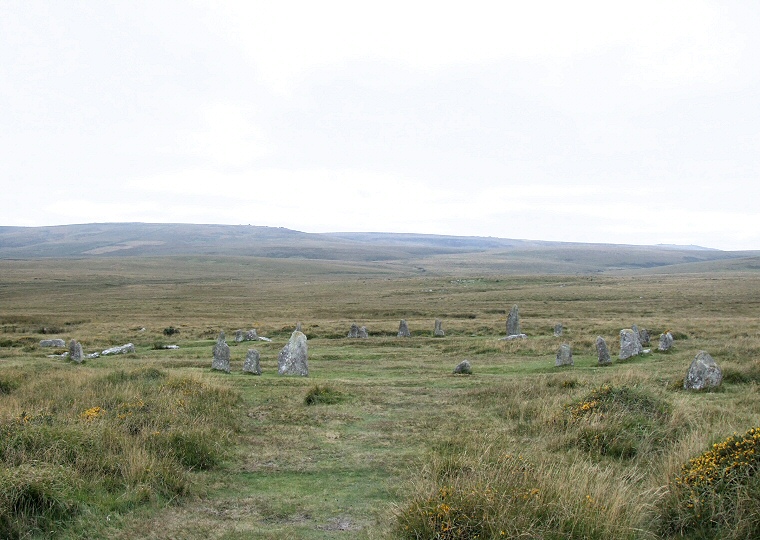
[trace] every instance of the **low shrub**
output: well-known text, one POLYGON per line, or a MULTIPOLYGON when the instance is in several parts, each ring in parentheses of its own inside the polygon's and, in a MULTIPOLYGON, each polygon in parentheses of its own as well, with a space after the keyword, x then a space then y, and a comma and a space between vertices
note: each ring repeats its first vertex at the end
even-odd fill
POLYGON ((163 334, 167 336, 170 336, 181 333, 179 329, 172 326, 163 329, 163 334))
POLYGON ((307 405, 328 404, 336 404, 344 401, 346 397, 343 393, 328 386, 314 385, 307 393, 304 399, 304 403, 307 405))

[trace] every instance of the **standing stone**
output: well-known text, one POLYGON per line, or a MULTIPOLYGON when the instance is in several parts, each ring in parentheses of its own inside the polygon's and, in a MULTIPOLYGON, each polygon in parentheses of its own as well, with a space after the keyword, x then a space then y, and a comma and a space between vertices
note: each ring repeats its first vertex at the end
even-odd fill
POLYGON ((368 332, 365 325, 359 328, 359 333, 358 337, 363 339, 367 339, 368 337, 368 332))
POLYGON ((641 329, 640 330, 640 341, 643 347, 644 346, 649 346, 651 342, 651 338, 648 330, 643 328, 641 329))
POLYGON ((298 322, 296 326, 295 331, 300 332, 302 332, 302 326, 301 322, 298 322))
POLYGON ((689 390, 699 390, 717 388, 722 383, 722 371, 712 357, 706 351, 699 351, 689 368, 684 380, 684 389, 689 390))
POLYGON ((611 364, 612 362, 608 348, 606 342, 602 336, 598 336, 596 339, 596 347, 598 358, 598 366, 606 366, 611 364))
POLYGON ((235 333, 235 342, 238 343, 242 342, 244 340, 245 334, 243 330, 242 329, 238 329, 235 333))
POLYGON ((69 342, 69 359, 77 363, 81 363, 83 361, 84 355, 82 347, 80 343, 73 339, 69 342))
POLYGON ((519 335, 521 334, 519 312, 518 306, 514 305, 511 309, 508 315, 506 326, 507 336, 519 335))
POLYGON ((213 353, 212 370, 217 370, 227 372, 225 373, 230 373, 230 349, 226 342, 224 332, 222 331, 213 349, 213 353))
POLYGON ((243 373, 250 373, 256 375, 261 375, 262 371, 260 365, 260 355, 258 351, 254 349, 248 349, 245 361, 243 367, 243 373))
POLYGON ((631 328, 635 336, 637 345, 637 354, 641 354, 643 351, 643 344, 642 339, 641 332, 636 324, 634 324, 631 328))
POLYGON ((397 337, 411 337, 411 336, 406 320, 402 319, 400 322, 399 328, 398 332, 397 337))
POLYGON ((359 334, 360 332, 359 326, 355 323, 353 323, 350 328, 350 330, 347 337, 350 338, 359 338, 359 334))
POLYGON ((66 347, 66 342, 62 339, 50 339, 48 340, 41 340, 39 343, 40 347, 51 347, 62 348, 66 347))
POLYGON ((558 337, 562 336, 563 332, 563 326, 561 323, 557 323, 554 327, 554 334, 553 332, 554 337, 558 337))
POLYGON ((456 366, 453 371, 453 374, 468 374, 466 375, 472 374, 472 370, 471 365, 469 361, 465 359, 456 366))
POLYGON ((619 359, 624 360, 638 355, 641 351, 641 346, 633 330, 631 329, 624 329, 620 331, 620 350, 619 359))
POLYGON ((574 365, 571 348, 569 344, 562 344, 559 349, 556 356, 555 367, 568 366, 572 366, 574 365))
POLYGON ((308 352, 307 337, 301 331, 294 331, 287 345, 280 351, 278 359, 278 371, 279 375, 287 375, 308 376, 308 352))
POLYGON ((245 340, 248 341, 257 341, 259 338, 256 329, 251 329, 245 333, 245 340))
POLYGON ((435 323, 434 330, 434 336, 437 337, 441 337, 445 336, 445 334, 442 328, 442 321, 438 319, 436 319, 434 325, 435 323))
POLYGON ((658 347, 659 351, 668 351, 672 346, 674 342, 674 338, 670 332, 667 332, 660 335, 659 343, 658 347))

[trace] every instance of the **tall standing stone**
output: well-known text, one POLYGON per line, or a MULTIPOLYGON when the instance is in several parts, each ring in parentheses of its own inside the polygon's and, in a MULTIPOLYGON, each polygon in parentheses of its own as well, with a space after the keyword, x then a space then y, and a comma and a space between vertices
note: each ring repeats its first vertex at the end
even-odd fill
POLYGON ((574 365, 571 348, 569 344, 562 344, 559 349, 557 353, 555 363, 555 367, 568 366, 572 366, 574 365))
POLYGON ((641 332, 636 324, 635 324, 630 328, 633 332, 636 339, 637 347, 637 354, 641 354, 643 351, 643 344, 641 332))
POLYGON ((508 315, 506 324, 507 336, 520 335, 521 333, 519 313, 518 305, 514 305, 511 309, 508 315))
POLYGON ((411 337, 411 336, 406 320, 402 319, 400 322, 397 337, 411 337))
POLYGON ((280 351, 278 359, 278 371, 279 375, 294 375, 307 377, 309 373, 308 366, 308 348, 306 335, 299 331, 294 331, 287 345, 280 351))
POLYGON ((667 332, 660 335, 659 343, 658 347, 659 351, 668 351, 672 346, 674 342, 674 338, 670 332, 667 332))
POLYGON ((212 370, 216 370, 223 371, 230 374, 230 349, 226 341, 224 332, 222 330, 213 349, 213 353, 212 370))
POLYGON ((684 389, 689 390, 700 390, 717 388, 722 383, 722 371, 713 358, 706 351, 699 351, 690 366, 684 380, 684 389))
POLYGON ((563 335, 563 325, 560 323, 556 323, 554 327, 554 329, 553 333, 554 337, 559 337, 563 335))
POLYGON ((631 329, 624 329, 620 331, 620 350, 619 359, 622 360, 628 359, 639 354, 641 350, 641 346, 633 330, 631 329))
POLYGON ((442 321, 438 319, 436 319, 434 325, 434 336, 437 337, 441 337, 445 336, 445 334, 442 328, 442 321))
POLYGON ((254 349, 248 349, 245 361, 244 360, 243 371, 245 373, 250 373, 256 375, 261 375, 262 371, 260 365, 260 355, 258 351, 254 349))
POLYGON ((598 365, 603 366, 610 365, 612 362, 608 348, 606 342, 602 336, 598 336, 596 339, 596 349, 598 357, 598 365))
POLYGON ((69 345, 69 359, 77 363, 81 363, 83 361, 84 355, 82 347, 80 343, 73 339, 71 339, 69 345))

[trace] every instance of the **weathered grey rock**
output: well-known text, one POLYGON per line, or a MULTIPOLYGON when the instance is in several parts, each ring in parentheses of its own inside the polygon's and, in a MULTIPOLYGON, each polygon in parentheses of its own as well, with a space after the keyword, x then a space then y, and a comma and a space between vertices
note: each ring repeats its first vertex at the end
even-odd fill
POLYGON ((280 352, 278 359, 278 371, 279 375, 287 375, 308 376, 308 352, 307 337, 301 331, 294 331, 288 343, 280 352))
POLYGON ((555 367, 568 366, 572 366, 574 365, 571 348, 569 344, 562 344, 559 349, 557 353, 555 363, 555 367))
POLYGON ((563 325, 560 323, 556 323, 554 327, 554 331, 553 333, 554 337, 558 337, 562 336, 563 332, 563 325))
POLYGON ((48 339, 46 340, 41 340, 39 343, 40 347, 51 347, 62 348, 66 347, 66 342, 62 339, 48 339))
POLYGON ((213 353, 212 370, 216 370, 223 371, 230 374, 230 349, 226 341, 224 332, 222 331, 213 349, 213 353))
POLYGON ((668 351, 673 346, 674 340, 673 336, 669 331, 660 335, 659 343, 658 347, 659 351, 668 351))
POLYGON ((352 323, 347 337, 350 338, 359 338, 359 334, 360 330, 359 327, 356 323, 352 323))
POLYGON ((258 339, 258 340, 267 342, 271 342, 272 340, 269 338, 263 336, 259 336, 258 339))
POLYGON ((471 365, 469 361, 465 359, 456 366, 453 371, 454 374, 468 374, 466 375, 472 374, 472 369, 471 365))
POLYGON ((641 354, 643 347, 641 332, 636 324, 634 324, 631 328, 636 338, 636 341, 638 345, 638 354, 641 354))
POLYGON ((248 341, 257 341, 259 338, 256 329, 251 329, 246 332, 244 340, 248 341))
POLYGON ((619 360, 625 360, 638 355, 641 351, 641 346, 633 330, 631 329, 624 329, 620 331, 620 349, 619 360))
POLYGON ((368 338, 368 332, 366 326, 363 326, 359 328, 359 338, 366 339, 368 338))
POLYGON ((514 305, 511 309, 508 315, 506 324, 507 336, 519 335, 521 334, 519 312, 518 306, 514 305))
POLYGON ((260 355, 258 351, 254 349, 248 349, 245 361, 243 367, 243 372, 252 374, 257 375, 261 375, 262 371, 260 365, 260 355))
POLYGON ((509 341, 526 339, 528 335, 524 334, 518 334, 516 335, 510 335, 500 339, 503 341, 509 341))
POLYGON ((434 336, 437 337, 444 337, 445 335, 444 331, 442 327, 442 321, 438 319, 436 319, 434 325, 434 336))
POLYGON ((81 344, 76 341, 77 340, 72 339, 69 343, 69 359, 80 364, 84 358, 83 350, 81 344))
POLYGON ((160 346, 160 349, 169 350, 174 350, 179 349, 181 348, 177 345, 173 344, 171 345, 166 345, 160 346))
POLYGON ((602 336, 598 336, 596 339, 596 349, 598 357, 598 365, 603 366, 610 365, 612 362, 608 348, 606 342, 602 336))
POLYGON ((300 332, 302 332, 302 326, 301 322, 298 322, 296 326, 295 331, 300 332))
POLYGON ((689 390, 699 390, 717 388, 722 383, 722 372, 720 368, 713 358, 706 351, 699 351, 689 368, 684 380, 684 389, 689 390))
POLYGON ((245 333, 242 329, 238 329, 235 333, 235 338, 234 338, 236 343, 239 343, 243 341, 245 337, 245 333))
POLYGON ((640 330, 640 341, 642 346, 649 346, 651 342, 651 338, 648 330, 644 328, 643 328, 641 329, 640 330))
POLYGON ((93 359, 98 358, 100 357, 100 353, 96 352, 88 354, 87 354, 83 357, 86 359, 93 359))
POLYGON ((101 352, 101 355, 105 356, 112 355, 120 354, 135 353, 135 348, 132 342, 124 345, 115 347, 109 348, 101 352))
POLYGON ((397 337, 411 337, 411 336, 406 320, 402 319, 400 322, 397 337))

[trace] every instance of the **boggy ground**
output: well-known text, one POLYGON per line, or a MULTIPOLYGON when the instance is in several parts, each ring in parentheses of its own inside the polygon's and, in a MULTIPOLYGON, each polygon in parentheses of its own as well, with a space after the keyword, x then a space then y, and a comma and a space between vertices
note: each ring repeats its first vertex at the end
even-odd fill
POLYGON ((726 529, 685 527, 669 487, 685 462, 726 437, 760 425, 760 277, 756 274, 540 276, 446 275, 445 267, 420 275, 388 265, 369 267, 237 258, 0 262, 0 422, 25 442, 3 447, 3 481, 26 494, 26 499, 0 501, 5 516, 28 515, 7 530, 34 537, 195 538, 432 538, 517 537, 598 538, 727 537, 726 529), (619 330, 635 323, 656 337, 668 329, 677 339, 672 352, 651 354, 604 368, 596 367, 595 336, 605 336, 614 355, 619 330), (81 366, 50 358, 36 343, 49 336, 81 340, 87 353, 133 341, 136 354, 90 360, 81 366), (698 350, 707 350, 727 372, 720 392, 690 394, 677 389, 690 362, 698 350), (309 378, 277 377, 276 356, 298 321, 309 338, 309 378), (233 374, 210 372, 212 344, 223 329, 232 348, 233 374), (504 343, 506 312, 516 302, 528 340, 504 343), (95 466, 66 452, 66 436, 107 457, 95 466), (264 374, 259 378, 241 373, 247 347, 260 350, 264 374), (572 344, 575 367, 555 369, 554 356, 561 342, 572 344), (253 328, 274 341, 234 344, 233 330, 253 328), (48 459, 35 493, 18 476, 48 459), (346 339, 352 321, 368 327, 369 340, 346 339), (453 376, 450 371, 465 357, 474 365, 472 376, 453 376), (34 436, 60 447, 58 453, 33 449, 34 436), (395 338, 400 318, 408 320, 412 338, 395 338), (434 318, 442 318, 446 337, 432 338, 434 318), (304 400, 320 386, 325 399, 308 406, 304 400), (552 337, 554 322, 565 324, 564 337, 552 337), (474 507, 490 509, 490 516, 471 517, 474 507), (125 415, 130 412, 144 419, 137 427, 125 415), (179 351, 156 348, 169 342, 181 345, 179 351), (162 330, 171 326, 180 332, 169 337, 162 330))

